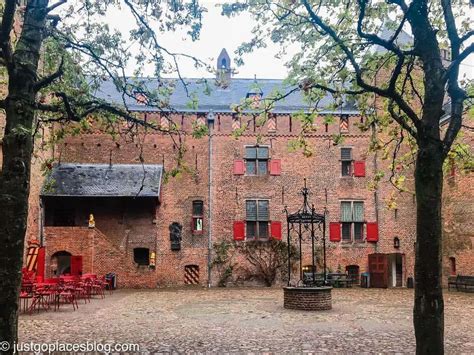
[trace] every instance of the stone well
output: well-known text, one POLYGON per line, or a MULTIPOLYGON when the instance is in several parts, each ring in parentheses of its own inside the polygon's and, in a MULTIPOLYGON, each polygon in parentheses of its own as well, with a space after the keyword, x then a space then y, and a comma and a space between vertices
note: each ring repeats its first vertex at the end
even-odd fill
POLYGON ((284 287, 284 308, 311 311, 319 311, 332 309, 332 297, 331 293, 332 287, 323 286, 321 287, 284 287))

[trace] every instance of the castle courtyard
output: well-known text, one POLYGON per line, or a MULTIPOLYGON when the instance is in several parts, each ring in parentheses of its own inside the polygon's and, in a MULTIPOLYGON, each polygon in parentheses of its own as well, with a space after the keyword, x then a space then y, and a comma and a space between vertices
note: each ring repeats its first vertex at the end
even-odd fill
MULTIPOLYGON (((279 288, 214 288, 209 290, 201 288, 181 288, 156 290, 118 290, 104 299, 93 299, 89 304, 79 303, 79 310, 73 311, 71 306, 62 306, 60 310, 20 316, 19 342, 52 343, 83 343, 87 342, 108 343, 132 343, 140 345, 140 351, 175 353, 193 352, 198 353, 208 352, 221 353, 235 352, 260 353, 415 353, 415 343, 412 319, 413 289, 364 289, 358 288, 333 290, 333 307, 332 311, 314 312, 295 311, 283 309, 283 291, 279 288)), ((445 305, 445 351, 449 354, 474 354, 474 334, 472 326, 474 317, 474 293, 444 292, 445 305)))

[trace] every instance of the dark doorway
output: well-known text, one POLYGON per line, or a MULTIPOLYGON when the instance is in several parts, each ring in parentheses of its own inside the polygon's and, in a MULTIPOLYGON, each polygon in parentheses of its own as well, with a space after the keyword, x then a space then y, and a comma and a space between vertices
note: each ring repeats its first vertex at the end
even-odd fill
POLYGON ((66 251, 58 251, 51 256, 51 272, 53 276, 59 276, 65 274, 70 274, 71 272, 71 253, 70 253, 66 251))
POLYGON ((352 284, 359 285, 360 281, 359 272, 360 269, 358 265, 350 265, 346 266, 346 272, 352 281, 352 284))
POLYGON ((389 282, 388 283, 388 287, 403 287, 403 254, 399 253, 388 254, 388 278, 389 282))

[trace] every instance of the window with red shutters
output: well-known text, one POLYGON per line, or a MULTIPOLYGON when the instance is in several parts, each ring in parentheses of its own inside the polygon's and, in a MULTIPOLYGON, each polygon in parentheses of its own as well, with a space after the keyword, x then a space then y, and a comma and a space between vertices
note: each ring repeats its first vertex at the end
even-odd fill
POLYGON ((367 234, 366 240, 369 242, 376 242, 379 240, 378 229, 378 223, 374 222, 368 222, 366 226, 367 234))
POLYGON ((265 146, 247 146, 245 149, 245 174, 251 176, 263 176, 268 175, 269 165, 269 147, 265 146))
POLYGON ((341 148, 341 176, 345 177, 349 177, 352 176, 353 165, 352 152, 352 148, 341 148))
POLYGON ((271 224, 271 238, 278 240, 281 240, 282 238, 282 225, 280 221, 272 221, 271 224))
POLYGON ((329 237, 330 241, 337 242, 339 242, 341 239, 341 223, 335 222, 330 222, 329 227, 329 237))
POLYGON ((269 200, 246 200, 246 239, 255 239, 268 240, 270 232, 269 229, 269 200))
POLYGON ((273 176, 280 175, 281 175, 281 160, 277 159, 273 159, 271 160, 270 161, 270 175, 275 175, 273 176))
POLYGON ((245 171, 245 165, 244 160, 235 160, 234 163, 234 167, 233 171, 234 175, 244 175, 245 171))
POLYGON ((365 161, 354 161, 354 176, 357 177, 364 177, 366 176, 365 161))
POLYGON ((243 221, 234 221, 233 228, 233 230, 234 240, 239 241, 245 240, 245 222, 243 221))

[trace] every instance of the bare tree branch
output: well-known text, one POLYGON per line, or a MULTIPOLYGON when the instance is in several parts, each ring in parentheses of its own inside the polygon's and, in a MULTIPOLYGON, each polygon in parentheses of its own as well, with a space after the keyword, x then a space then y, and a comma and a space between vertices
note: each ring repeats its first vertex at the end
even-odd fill
POLYGON ((35 90, 38 91, 45 87, 49 86, 51 84, 57 79, 61 77, 64 73, 64 67, 63 69, 64 63, 64 57, 62 57, 61 60, 60 64, 57 70, 52 74, 48 76, 43 78, 35 83, 35 90))
POLYGON ((69 0, 59 0, 59 1, 53 4, 46 9, 47 13, 49 13, 58 7, 66 3, 69 0))
POLYGON ((394 105, 394 101, 390 100, 388 107, 388 110, 392 118, 398 123, 408 132, 416 139, 417 139, 417 132, 409 125, 408 124, 405 119, 395 112, 394 105))
MULTIPOLYGON (((362 77, 362 72, 358 63, 357 62, 353 53, 344 42, 329 25, 326 24, 312 9, 307 0, 301 0, 304 6, 309 14, 314 26, 318 26, 336 42, 349 60, 355 71, 357 84, 361 87, 366 90, 387 98, 393 99, 406 115, 410 118, 414 125, 418 128, 420 120, 415 112, 402 97, 399 93, 394 90, 394 85, 390 85, 388 89, 384 89, 367 83, 362 77)), ((394 73, 396 76, 400 69, 395 69, 394 73)), ((401 66, 400 62, 397 68, 401 66)))
POLYGON ((452 61, 450 64, 447 69, 447 74, 451 73, 452 71, 457 69, 463 60, 464 61, 470 54, 474 53, 474 43, 472 43, 467 47, 455 58, 454 57, 452 61))

